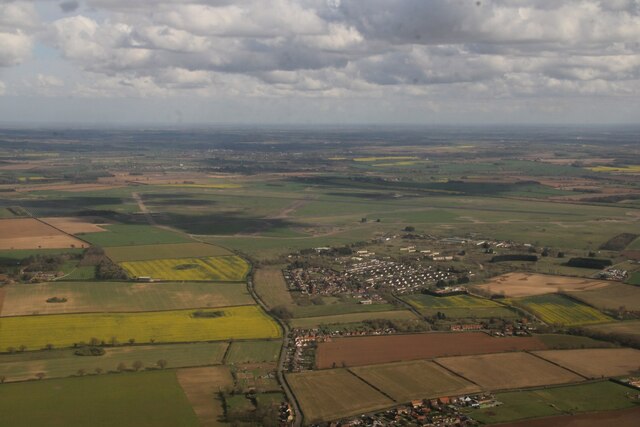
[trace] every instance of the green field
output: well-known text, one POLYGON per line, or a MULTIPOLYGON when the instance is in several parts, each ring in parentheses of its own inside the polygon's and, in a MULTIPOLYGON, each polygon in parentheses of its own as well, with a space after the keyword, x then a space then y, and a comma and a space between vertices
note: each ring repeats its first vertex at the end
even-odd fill
POLYGON ((106 232, 86 233, 77 235, 82 239, 87 241, 94 245, 105 247, 112 247, 142 245, 173 244, 178 243, 192 243, 193 241, 185 235, 159 228, 146 225, 105 225, 106 232))
POLYGON ((216 317, 193 317, 194 310, 165 311, 159 312, 94 314, 67 314, 44 316, 21 316, 0 318, 0 349, 17 348, 23 345, 29 350, 39 350, 50 344, 57 348, 68 347, 81 342, 89 342, 92 338, 109 343, 114 337, 119 342, 126 342, 132 338, 138 343, 147 343, 153 340, 158 343, 179 342, 213 341, 233 339, 247 339, 278 338, 280 334, 280 327, 257 306, 241 306, 203 310, 205 312, 222 313, 216 317))
POLYGON ((566 413, 593 412, 628 408, 638 404, 628 398, 634 392, 631 388, 608 381, 593 383, 517 392, 498 393, 495 398, 504 404, 496 407, 470 410, 466 413, 476 420, 488 424, 514 421, 521 419, 559 415, 566 413))
POLYGON ((233 341, 225 359, 225 364, 241 364, 252 363, 275 362, 278 360, 282 344, 280 340, 266 340, 262 341, 233 341))
POLYGON ((401 297, 406 301, 416 308, 423 314, 427 316, 432 316, 439 312, 444 313, 447 318, 489 318, 493 317, 510 318, 514 318, 518 317, 517 313, 493 301, 468 295, 459 295, 444 297, 435 296, 424 294, 414 294, 401 297))
POLYGON ((640 285, 640 272, 636 271, 631 273, 629 278, 627 279, 626 283, 633 285, 640 285))
POLYGON ((184 393, 177 382, 174 371, 158 371, 133 374, 108 375, 8 384, 0 385, 0 425, 18 427, 48 426, 53 427, 117 426, 128 427, 198 427, 199 422, 184 393))
POLYGON ((221 364, 228 345, 227 341, 226 342, 202 343, 139 346, 107 347, 104 355, 95 357, 74 355, 74 350, 70 349, 35 352, 30 352, 0 355, 0 376, 4 376, 6 382, 30 380, 35 379, 35 375, 40 372, 46 374, 46 378, 56 378, 74 376, 79 375, 79 370, 83 370, 85 374, 97 374, 96 369, 100 369, 102 373, 116 372, 119 364, 124 363, 127 369, 131 369, 134 361, 141 361, 145 367, 156 367, 159 360, 165 360, 168 368, 175 368, 221 364))
POLYGON ((536 334, 535 336, 539 339, 550 349, 569 349, 592 348, 602 348, 615 347, 612 343, 597 340, 587 337, 575 335, 549 334, 536 334))
POLYGON ((393 310, 395 311, 367 312, 355 313, 303 318, 296 318, 288 320, 290 326, 296 328, 314 328, 323 325, 333 325, 353 323, 359 323, 368 320, 376 320, 380 319, 391 320, 417 320, 416 316, 409 310, 393 310))
POLYGON ((593 308, 566 297, 556 294, 543 295, 520 298, 512 301, 520 307, 522 307, 531 312, 538 317, 544 322, 550 324, 558 324, 566 326, 571 326, 584 325, 608 322, 612 321, 612 319, 593 308))
POLYGON ((42 284, 17 284, 4 287, 5 299, 0 315, 8 316, 39 314, 157 311, 196 308, 210 308, 254 304, 253 300, 244 283, 216 283, 194 282, 175 283, 171 282, 149 283, 105 282, 54 282, 42 284), (66 303, 46 303, 47 299, 54 296, 68 298, 66 303))
POLYGON ((640 339, 640 320, 636 320, 632 321, 628 321, 611 323, 599 325, 593 325, 588 327, 588 329, 604 333, 622 334, 636 337, 640 339))
POLYGON ((200 243, 179 243, 177 244, 145 245, 110 247, 105 249, 105 252, 112 261, 117 263, 125 261, 142 261, 171 258, 184 258, 218 256, 224 256, 233 255, 230 251, 215 245, 200 243))
POLYGON ((120 262, 121 267, 132 277, 151 277, 157 280, 190 281, 241 281, 245 279, 250 269, 250 265, 243 259, 235 255, 214 257, 198 258, 161 259, 146 261, 120 262))

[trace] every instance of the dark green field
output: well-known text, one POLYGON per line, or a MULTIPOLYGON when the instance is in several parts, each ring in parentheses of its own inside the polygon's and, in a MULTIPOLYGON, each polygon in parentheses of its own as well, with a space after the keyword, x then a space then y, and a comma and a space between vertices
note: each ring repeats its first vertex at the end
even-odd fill
POLYGON ((80 238, 89 242, 94 245, 105 247, 140 245, 171 244, 178 243, 188 243, 193 241, 187 237, 181 234, 154 227, 143 225, 110 225, 105 227, 107 232, 89 233, 79 235, 80 238))

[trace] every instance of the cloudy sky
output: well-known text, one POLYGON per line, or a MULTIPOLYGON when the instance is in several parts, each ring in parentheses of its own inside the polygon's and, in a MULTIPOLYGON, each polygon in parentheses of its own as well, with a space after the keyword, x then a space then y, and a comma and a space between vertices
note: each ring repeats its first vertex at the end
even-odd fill
POLYGON ((0 0, 0 122, 101 124, 138 123, 166 125, 196 123, 342 123, 640 123, 640 0, 114 0, 0 0))

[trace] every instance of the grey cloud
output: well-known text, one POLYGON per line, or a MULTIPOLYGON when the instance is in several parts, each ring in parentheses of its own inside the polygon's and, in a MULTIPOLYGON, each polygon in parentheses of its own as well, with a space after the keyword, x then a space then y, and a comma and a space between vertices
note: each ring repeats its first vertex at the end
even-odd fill
POLYGON ((65 13, 70 13, 75 11, 79 8, 79 4, 77 1, 73 0, 68 0, 70 1, 64 1, 59 4, 60 9, 65 13))

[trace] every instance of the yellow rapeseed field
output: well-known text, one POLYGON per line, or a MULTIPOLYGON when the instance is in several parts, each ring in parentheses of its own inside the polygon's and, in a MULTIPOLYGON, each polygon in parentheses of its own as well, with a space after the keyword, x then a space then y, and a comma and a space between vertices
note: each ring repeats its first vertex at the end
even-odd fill
POLYGON ((356 162, 372 162, 388 160, 395 160, 399 161, 416 160, 419 158, 415 156, 381 156, 379 157, 364 157, 354 158, 353 160, 356 162))
POLYGON ((241 281, 245 279, 250 267, 246 261, 237 255, 215 257, 163 259, 143 261, 132 261, 119 263, 130 276, 137 277, 148 276, 160 280, 183 281, 241 281))
POLYGON ((96 314, 74 314, 39 316, 27 316, 5 317, 0 319, 0 350, 5 351, 11 347, 17 349, 25 345, 27 350, 39 350, 51 344, 55 347, 69 347, 76 343, 89 343, 92 338, 109 343, 114 338, 120 343, 125 343, 132 339, 137 343, 150 343, 213 341, 219 340, 276 338, 280 336, 280 330, 276 323, 257 306, 239 306, 214 309, 199 310, 204 312, 222 312, 220 317, 194 317, 193 313, 198 310, 182 310, 157 312, 96 314))
POLYGON ((614 166, 597 166, 588 168, 589 170, 597 172, 601 172, 624 173, 630 173, 635 174, 640 173, 640 165, 629 165, 623 166, 618 167, 614 166))
POLYGON ((594 308, 555 294, 549 294, 522 298, 514 301, 517 301, 547 324, 559 324, 567 326, 594 324, 613 321, 612 319, 594 308))

